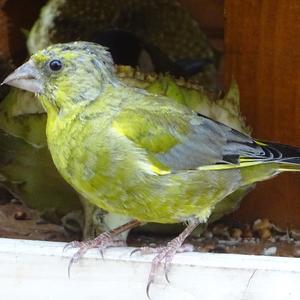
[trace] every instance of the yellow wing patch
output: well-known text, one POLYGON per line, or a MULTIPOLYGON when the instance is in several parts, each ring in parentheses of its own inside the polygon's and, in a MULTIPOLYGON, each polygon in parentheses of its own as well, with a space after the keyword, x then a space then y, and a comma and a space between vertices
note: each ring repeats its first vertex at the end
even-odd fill
MULTIPOLYGON (((147 172, 153 173, 157 175, 166 175, 171 173, 171 170, 165 165, 161 163, 156 159, 155 158, 153 154, 148 153, 147 157, 147 161, 142 164, 141 165, 143 169, 147 172)), ((128 139, 128 130, 122 126, 119 126, 119 125, 116 121, 113 125, 113 129, 121 136, 127 137, 128 139)))
POLYGON ((257 144, 261 146, 268 146, 268 145, 258 140, 254 140, 256 144, 257 144))
POLYGON ((255 158, 244 157, 240 157, 240 159, 239 157, 240 163, 252 162, 255 161, 255 158))
POLYGON ((170 172, 172 171, 168 170, 161 169, 158 167, 154 165, 151 165, 151 170, 158 175, 164 175, 172 173, 170 172))
POLYGON ((112 126, 115 131, 122 136, 126 136, 125 131, 124 131, 122 126, 119 126, 119 124, 115 122, 114 122, 113 126, 112 126))
POLYGON ((199 170, 220 170, 233 169, 237 169, 243 167, 247 167, 259 164, 263 163, 262 162, 254 161, 250 162, 239 162, 241 163, 236 165, 230 164, 220 164, 212 165, 202 166, 197 169, 199 170))

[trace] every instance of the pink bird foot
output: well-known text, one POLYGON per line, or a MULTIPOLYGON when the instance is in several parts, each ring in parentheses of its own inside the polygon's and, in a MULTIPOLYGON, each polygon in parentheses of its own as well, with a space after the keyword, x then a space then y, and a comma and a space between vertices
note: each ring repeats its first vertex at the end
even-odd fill
POLYGON ((183 245, 184 240, 190 235, 195 228, 199 225, 199 221, 191 221, 182 233, 177 237, 172 240, 164 247, 153 248, 151 247, 144 247, 133 251, 132 253, 140 252, 142 255, 147 254, 157 253, 157 254, 152 261, 151 268, 148 279, 146 290, 147 296, 150 300, 150 288, 152 283, 154 283, 155 276, 157 275, 158 269, 161 264, 165 265, 164 266, 164 272, 166 280, 169 282, 168 275, 170 269, 170 265, 175 254, 179 252, 186 252, 193 251, 193 246, 189 244, 183 245))
POLYGON ((138 226, 142 223, 138 222, 140 221, 134 220, 123 225, 109 231, 103 233, 94 239, 81 242, 75 241, 69 243, 64 247, 63 252, 73 248, 79 248, 77 252, 73 255, 69 263, 68 270, 68 274, 69 278, 72 265, 78 262, 88 250, 94 248, 98 249, 103 259, 103 251, 110 247, 118 247, 123 246, 127 243, 122 240, 118 240, 114 239, 117 235, 123 232, 138 226))

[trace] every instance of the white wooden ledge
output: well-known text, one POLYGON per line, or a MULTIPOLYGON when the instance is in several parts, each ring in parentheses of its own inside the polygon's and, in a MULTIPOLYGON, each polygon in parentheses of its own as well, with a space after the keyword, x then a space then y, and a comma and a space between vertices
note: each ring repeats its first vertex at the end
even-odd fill
MULTIPOLYGON (((45 300, 49 299, 60 300, 92 299, 103 300, 142 300, 147 299, 145 292, 147 278, 150 268, 150 262, 153 256, 129 256, 133 248, 112 248, 104 252, 104 262, 96 250, 89 251, 79 263, 73 266, 70 280, 67 275, 67 268, 72 251, 62 254, 64 243, 21 240, 0 239, 0 299, 6 300, 15 299, 45 300)), ((173 262, 169 277, 172 284, 167 283, 162 275, 157 279, 157 283, 152 285, 150 293, 152 300, 159 300, 164 299, 179 300, 246 300, 250 299, 265 300, 300 299, 300 259, 229 254, 189 253, 177 254, 173 262)))

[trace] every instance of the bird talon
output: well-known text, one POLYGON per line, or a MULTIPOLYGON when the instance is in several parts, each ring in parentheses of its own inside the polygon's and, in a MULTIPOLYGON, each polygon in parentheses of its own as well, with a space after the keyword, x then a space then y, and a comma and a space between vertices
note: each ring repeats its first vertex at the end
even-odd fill
MULTIPOLYGON (((186 229, 177 237, 169 242, 165 247, 160 247, 155 249, 156 250, 157 254, 152 261, 151 268, 146 289, 146 293, 149 300, 150 298, 149 292, 151 284, 153 283, 159 266, 164 262, 164 274, 166 279, 169 284, 170 282, 168 275, 171 263, 173 258, 176 253, 183 249, 187 251, 192 249, 182 245, 187 236, 194 230, 198 223, 197 222, 193 222, 188 225, 186 229)), ((153 249, 155 248, 145 247, 143 249, 153 249)))
POLYGON ((146 252, 148 251, 145 249, 149 247, 142 247, 140 248, 135 249, 130 253, 130 257, 134 255, 136 253, 140 253, 140 255, 150 254, 148 253, 150 252, 146 252))
POLYGON ((71 268, 73 264, 78 262, 83 255, 91 248, 89 247, 88 247, 86 243, 82 242, 77 242, 81 244, 81 245, 78 251, 74 253, 70 260, 68 267, 68 275, 69 279, 70 277, 71 268))
POLYGON ((97 248, 99 253, 101 256, 102 260, 104 260, 104 256, 103 249, 100 247, 97 248))
POLYGON ((142 247, 140 248, 135 249, 131 252, 130 256, 132 256, 134 254, 139 252, 142 255, 146 255, 150 254, 157 253, 160 251, 161 247, 157 248, 147 247, 142 247))
POLYGON ((153 282, 153 280, 149 280, 151 281, 148 281, 146 289, 146 294, 148 299, 151 300, 150 293, 150 288, 153 282))
POLYGON ((71 272, 71 268, 73 264, 73 263, 77 262, 74 260, 74 257, 72 257, 69 262, 68 267, 68 277, 70 280, 71 272))
POLYGON ((135 254, 142 251, 141 248, 136 248, 138 249, 133 249, 135 250, 131 251, 130 256, 131 257, 135 254))
POLYGON ((80 246, 80 242, 76 241, 72 241, 74 242, 70 242, 66 244, 63 248, 63 253, 64 253, 69 250, 73 248, 76 248, 80 246))
POLYGON ((170 284, 170 281, 168 276, 170 269, 170 263, 166 261, 165 260, 164 267, 164 273, 166 281, 170 284))

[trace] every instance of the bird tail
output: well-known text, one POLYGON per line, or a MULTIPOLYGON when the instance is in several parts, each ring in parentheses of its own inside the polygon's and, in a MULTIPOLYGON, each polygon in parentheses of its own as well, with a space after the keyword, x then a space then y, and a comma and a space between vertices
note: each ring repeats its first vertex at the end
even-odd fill
POLYGON ((242 176, 242 180, 245 185, 250 184, 268 179, 282 172, 289 171, 300 172, 300 148, 295 147, 287 145, 274 143, 266 142, 255 140, 256 145, 260 146, 261 152, 258 156, 244 157, 240 157, 240 168, 242 176))
POLYGON ((283 144, 255 141, 260 145, 261 145, 265 152, 267 159, 265 160, 270 161, 277 162, 278 164, 279 171, 300 171, 300 148, 283 144))

